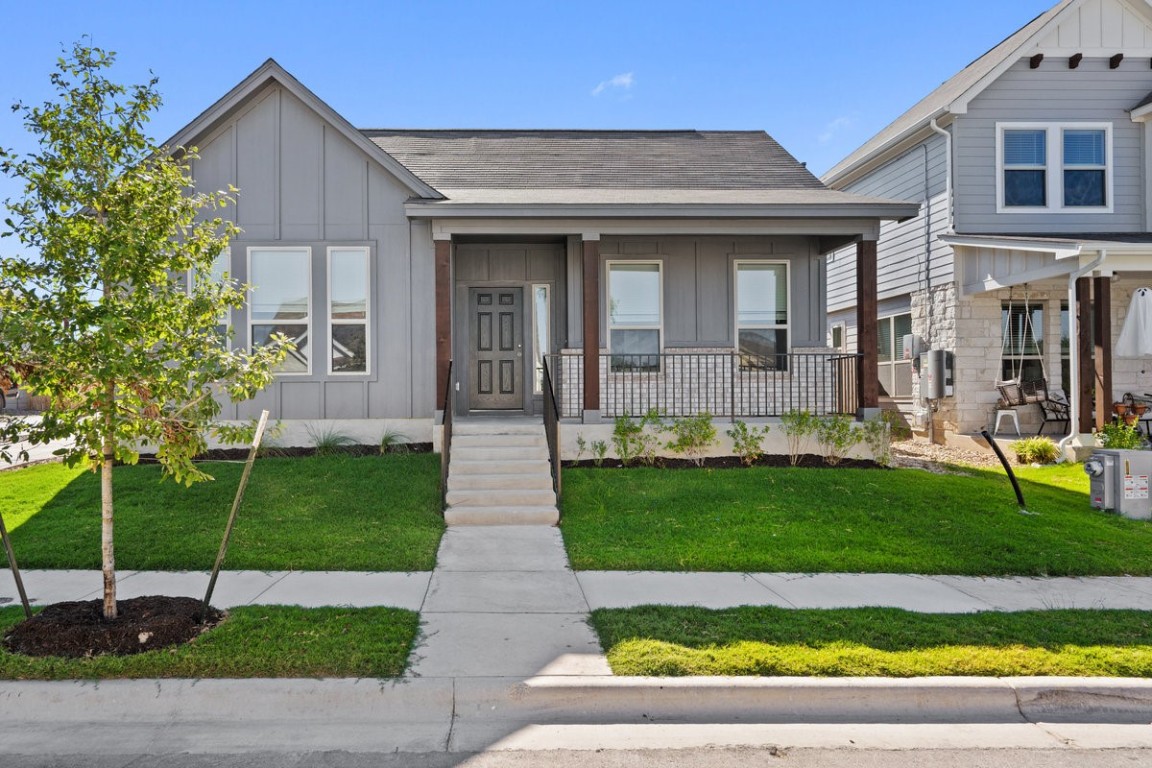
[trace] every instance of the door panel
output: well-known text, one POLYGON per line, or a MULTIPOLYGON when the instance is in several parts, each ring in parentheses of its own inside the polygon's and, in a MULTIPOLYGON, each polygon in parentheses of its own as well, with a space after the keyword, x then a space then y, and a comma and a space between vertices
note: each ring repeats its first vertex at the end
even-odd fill
POLYGON ((523 374, 523 298, 522 287, 509 288, 473 288, 469 290, 469 327, 471 368, 473 372, 469 396, 469 408, 474 409, 522 409, 524 405, 523 374))

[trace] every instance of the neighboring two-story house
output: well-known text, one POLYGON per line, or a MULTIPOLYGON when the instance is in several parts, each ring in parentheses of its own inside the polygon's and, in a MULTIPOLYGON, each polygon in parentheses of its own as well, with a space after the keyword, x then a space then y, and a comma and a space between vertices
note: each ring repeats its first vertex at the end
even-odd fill
MULTIPOLYGON (((1071 432, 1084 432, 1112 417, 1112 403, 1128 392, 1152 392, 1152 360, 1111 354, 1135 289, 1152 283, 1152 44, 1152 6, 1145 0, 1063 0, 952 77, 826 173, 822 180, 834 189, 919 203, 919 216, 883 225, 878 256, 878 370, 883 394, 912 414, 916 425, 940 435, 974 433, 991 423, 1000 395, 995 384, 1005 380, 1047 380, 1051 389, 1065 389, 1073 414, 1071 432), (929 402, 920 396, 927 388, 901 343, 904 335, 914 335, 924 346, 954 353, 951 394, 929 402)), ((856 348, 855 254, 841 250, 829 259, 829 337, 833 347, 856 348)), ((1039 408, 1020 409, 1021 423, 1041 427, 1039 408)))
MULTIPOLYGON (((199 147, 192 174, 199 189, 239 188, 237 203, 226 210, 242 231, 217 269, 254 287, 249 305, 227 317, 234 345, 258 344, 276 331, 293 339, 297 346, 268 389, 225 415, 245 419, 266 407, 290 429, 326 420, 360 440, 372 441, 388 428, 420 441, 432 440, 438 412, 540 414, 546 365, 564 418, 583 424, 657 408, 671 415, 774 416, 792 408, 851 413, 875 405, 875 355, 836 355, 825 347, 825 253, 847 246, 872 274, 881 222, 915 215, 918 205, 830 190, 765 133, 757 131, 500 131, 356 129, 271 59, 175 136, 170 144, 199 147)), ((858 293, 862 315, 875 317, 875 281, 864 279, 858 293)))

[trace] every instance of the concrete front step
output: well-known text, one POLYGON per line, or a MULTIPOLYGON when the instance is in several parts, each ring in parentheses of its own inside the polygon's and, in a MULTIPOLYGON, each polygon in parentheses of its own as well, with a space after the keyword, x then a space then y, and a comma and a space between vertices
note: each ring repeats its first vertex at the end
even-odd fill
POLYGON ((452 450, 457 450, 467 448, 525 447, 548 448, 544 434, 521 434, 475 434, 453 435, 452 450))
POLYGON ((496 461, 482 460, 468 460, 460 458, 453 451, 450 464, 450 478, 454 475, 504 475, 547 474, 551 472, 548 459, 525 459, 496 461))
POLYGON ((448 481, 448 490, 483 490, 488 489, 521 490, 552 490, 551 474, 547 471, 522 474, 450 474, 448 481))
POLYGON ((508 460, 548 460, 548 452, 546 447, 538 446, 458 446, 454 441, 451 447, 451 454, 452 460, 475 461, 481 460, 497 462, 508 460))
POLYGON ((445 512, 445 521, 448 526, 465 525, 556 525, 559 520, 558 508, 554 506, 491 507, 450 506, 445 512))
POLYGON ((475 489, 449 490, 446 497, 447 504, 451 507, 455 506, 500 508, 504 507, 555 506, 556 502, 555 495, 551 489, 543 490, 536 489, 520 490, 502 488, 498 489, 475 489))
POLYGON ((517 434, 522 435, 527 434, 531 435, 542 434, 544 429, 542 422, 526 421, 516 421, 504 422, 480 420, 470 421, 460 420, 453 423, 453 438, 460 435, 508 435, 517 434))

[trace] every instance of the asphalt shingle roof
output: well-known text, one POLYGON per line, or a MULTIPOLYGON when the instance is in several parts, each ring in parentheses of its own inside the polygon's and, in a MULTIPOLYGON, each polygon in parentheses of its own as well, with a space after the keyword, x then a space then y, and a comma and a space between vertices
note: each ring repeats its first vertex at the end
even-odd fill
POLYGON ((433 188, 443 190, 827 190, 820 181, 764 131, 693 131, 459 130, 406 130, 372 129, 362 133, 433 188))

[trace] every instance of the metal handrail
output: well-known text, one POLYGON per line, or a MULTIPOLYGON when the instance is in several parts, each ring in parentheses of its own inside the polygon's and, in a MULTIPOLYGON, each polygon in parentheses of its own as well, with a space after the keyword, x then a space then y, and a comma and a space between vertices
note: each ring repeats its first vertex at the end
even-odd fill
POLYGON ((442 509, 447 507, 448 481, 453 425, 454 401, 453 392, 452 373, 453 363, 450 359, 448 363, 447 377, 443 400, 441 467, 441 489, 442 509))
MULTIPOLYGON (((856 415, 860 407, 861 388, 857 373, 858 353, 802 352, 763 356, 742 354, 735 351, 667 353, 644 355, 600 354, 600 414, 609 417, 644 414, 654 409, 669 417, 693 416, 706 411, 720 417, 739 418, 778 417, 791 410, 805 410, 817 415, 842 414, 856 415)), ((579 354, 548 354, 559 413, 562 418, 579 418, 583 408, 583 357, 579 354)))
POLYGON ((548 364, 546 359, 542 361, 543 367, 543 414, 545 431, 549 454, 553 484, 558 509, 560 509, 562 482, 562 475, 559 439, 559 422, 560 414, 554 391, 548 364))

